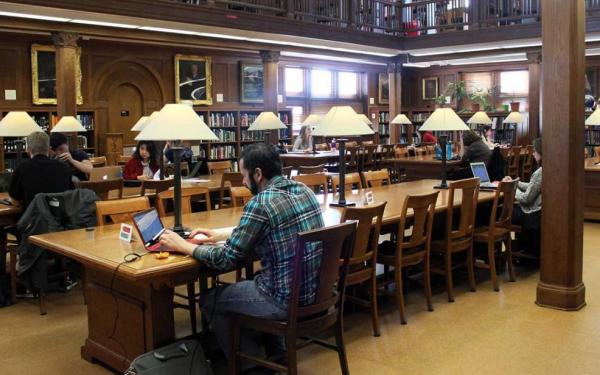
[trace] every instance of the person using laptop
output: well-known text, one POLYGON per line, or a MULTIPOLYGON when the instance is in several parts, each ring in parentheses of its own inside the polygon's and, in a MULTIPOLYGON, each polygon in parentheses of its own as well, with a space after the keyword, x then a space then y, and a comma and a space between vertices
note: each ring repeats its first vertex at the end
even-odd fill
POLYGON ((313 141, 312 136, 312 128, 308 125, 303 125, 295 141, 293 146, 292 151, 312 151, 312 145, 313 141))
POLYGON ((62 133, 55 133, 50 134, 50 156, 66 163, 70 166, 73 175, 82 181, 88 180, 90 174, 93 168, 93 166, 89 159, 88 154, 80 150, 69 151, 68 138, 62 133))
POLYGON ((157 148, 153 141, 140 141, 137 146, 131 158, 124 167, 123 172, 123 178, 126 180, 143 180, 152 179, 154 175, 159 169, 158 161, 159 159, 157 148))
MULTIPOLYGON (((282 165, 279 155, 273 146, 259 143, 247 146, 243 151, 239 161, 244 183, 255 195, 245 206, 238 226, 232 230, 194 229, 189 238, 193 238, 198 234, 206 235, 207 239, 195 240, 199 245, 190 243, 168 229, 161 237, 161 244, 185 254, 190 255, 208 266, 221 270, 231 270, 255 254, 261 261, 261 273, 254 279, 221 287, 202 297, 201 306, 204 314, 210 320, 221 348, 228 354, 229 342, 228 312, 239 312, 272 319, 284 319, 287 315, 287 305, 290 297, 294 251, 294 242, 298 233, 324 227, 321 209, 313 191, 304 184, 282 177, 282 165)), ((317 272, 319 268, 322 249, 320 245, 314 244, 308 251, 302 268, 305 272, 301 289, 300 304, 306 305, 314 302, 317 272)), ((253 355, 261 355, 259 343, 246 333, 241 342, 243 351, 253 355)), ((283 341, 280 337, 275 342, 269 355, 283 349, 283 341)))
POLYGON ((479 135, 475 132, 471 130, 463 132, 463 138, 464 152, 461 160, 467 167, 469 163, 479 162, 483 162, 487 165, 491 157, 492 153, 488 146, 484 143, 479 135))

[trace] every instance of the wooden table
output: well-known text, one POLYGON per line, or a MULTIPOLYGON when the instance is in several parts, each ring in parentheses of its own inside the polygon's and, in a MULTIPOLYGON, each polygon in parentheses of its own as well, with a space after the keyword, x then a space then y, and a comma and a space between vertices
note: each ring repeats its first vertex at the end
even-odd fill
POLYGON ((301 166, 313 166, 321 164, 336 163, 334 162, 339 161, 339 152, 324 151, 320 151, 316 154, 308 153, 297 153, 293 152, 285 154, 281 154, 280 157, 284 166, 291 166, 295 169, 301 166))
MULTIPOLYGON (((212 193, 220 191, 222 175, 218 174, 213 175, 200 175, 191 179, 182 179, 182 187, 192 186, 197 187, 205 187, 209 189, 212 193)), ((131 198, 140 196, 141 192, 141 186, 126 186, 123 190, 123 198, 131 198)), ((112 190, 109 194, 109 199, 117 199, 117 192, 112 190)), ((154 191, 151 190, 145 194, 151 196, 155 195, 154 191)))
MULTIPOLYGON (((403 158, 385 159, 385 163, 394 163, 396 168, 399 170, 403 170, 409 180, 430 179, 441 179, 441 160, 435 159, 434 155, 422 155, 420 156, 412 156, 403 158)), ((462 169, 461 160, 449 160, 447 163, 447 169, 448 173, 462 169)))
POLYGON ((585 159, 584 180, 584 219, 593 220, 600 220, 600 165, 596 165, 596 163, 600 162, 600 158, 597 157, 585 159))
MULTIPOLYGON (((172 254, 167 260, 158 260, 144 250, 139 241, 131 243, 123 242, 118 239, 119 225, 96 227, 93 231, 77 230, 31 236, 28 240, 37 245, 80 262, 85 268, 89 335, 81 349, 81 356, 88 360, 98 360, 122 372, 134 358, 143 353, 171 342, 175 339, 173 309, 173 290, 175 286, 193 281, 201 274, 215 273, 202 267, 192 258, 172 254), (132 252, 144 255, 141 259, 132 263, 123 263, 124 256, 132 252)), ((375 201, 388 201, 383 218, 384 225, 399 222, 404 195, 433 192, 438 180, 423 180, 370 189, 373 193, 375 201)), ((183 221, 186 226, 216 228, 236 226, 244 208, 229 208, 185 215, 183 221)), ((337 195, 318 196, 322 208, 325 225, 338 224, 343 210, 329 206, 330 202, 337 200, 337 195)), ((363 207, 365 189, 347 194, 346 199, 363 207)), ((436 210, 440 212, 447 208, 448 190, 440 190, 436 210)), ((493 193, 480 192, 480 201, 493 200, 493 193)), ((165 218, 165 225, 172 225, 172 218, 165 218)), ((455 199, 458 205, 461 198, 459 193, 455 199)))

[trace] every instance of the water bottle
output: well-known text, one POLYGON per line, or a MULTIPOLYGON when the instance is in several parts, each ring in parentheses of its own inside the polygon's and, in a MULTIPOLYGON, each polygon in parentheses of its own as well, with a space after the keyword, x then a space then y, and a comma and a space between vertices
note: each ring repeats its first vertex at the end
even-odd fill
POLYGON ((435 147, 435 155, 436 159, 441 159, 442 155, 441 152, 441 148, 439 144, 436 144, 435 147))
POLYGON ((335 138, 333 138, 331 144, 330 149, 331 147, 331 151, 336 151, 336 142, 335 138))
POLYGON ((452 143, 450 142, 449 141, 446 145, 446 150, 447 158, 448 160, 452 159, 453 155, 452 147, 452 143))

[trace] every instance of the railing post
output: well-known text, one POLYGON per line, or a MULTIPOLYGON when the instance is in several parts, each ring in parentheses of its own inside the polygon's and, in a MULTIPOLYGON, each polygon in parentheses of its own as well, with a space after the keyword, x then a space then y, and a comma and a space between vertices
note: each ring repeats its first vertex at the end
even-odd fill
POLYGON ((286 3, 286 14, 288 18, 293 18, 294 16, 294 0, 287 0, 286 3))
POLYGON ((346 0, 346 7, 348 12, 347 27, 352 29, 356 28, 356 2, 353 0, 346 0))
POLYGON ((485 3, 489 0, 478 0, 470 2, 470 8, 471 18, 469 21, 469 25, 470 23, 469 29, 477 29, 481 27, 481 12, 480 14, 482 2, 483 3, 485 3))
POLYGON ((210 7, 214 7, 215 5, 215 0, 206 0, 206 5, 210 7))

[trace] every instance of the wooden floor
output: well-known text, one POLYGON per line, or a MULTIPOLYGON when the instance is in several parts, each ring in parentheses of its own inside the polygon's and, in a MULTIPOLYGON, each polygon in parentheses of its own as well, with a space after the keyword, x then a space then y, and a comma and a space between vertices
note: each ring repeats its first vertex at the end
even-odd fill
MULTIPOLYGON (((406 297, 408 325, 402 327, 392 303, 385 304, 381 314, 382 334, 378 339, 372 336, 369 314, 362 312, 351 314, 346 321, 346 339, 350 370, 354 374, 469 374, 478 372, 488 374, 599 374, 600 366, 600 224, 585 223, 584 278, 588 306, 579 312, 563 312, 537 307, 534 303, 538 274, 521 270, 516 283, 510 283, 501 278, 501 292, 492 292, 490 281, 479 281, 477 293, 468 293, 466 281, 457 286, 455 303, 447 304, 444 289, 438 289, 434 296, 435 312, 427 312, 421 290, 416 290, 406 297)), ((87 334, 85 308, 82 303, 81 290, 74 290, 66 294, 53 294, 48 298, 48 316, 39 316, 37 306, 23 301, 14 306, 0 309, 0 373, 4 375, 43 374, 110 374, 109 370, 81 359, 79 349, 87 334)), ((300 374, 331 374, 340 373, 336 353, 315 347, 307 347, 299 352, 300 374)), ((176 316, 176 328, 179 335, 187 334, 188 325, 185 311, 177 311, 176 316)))

